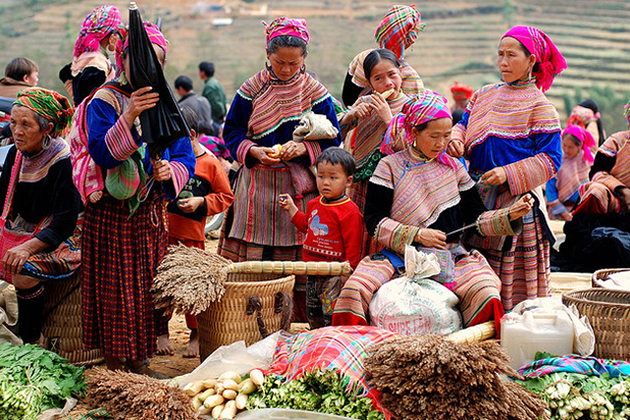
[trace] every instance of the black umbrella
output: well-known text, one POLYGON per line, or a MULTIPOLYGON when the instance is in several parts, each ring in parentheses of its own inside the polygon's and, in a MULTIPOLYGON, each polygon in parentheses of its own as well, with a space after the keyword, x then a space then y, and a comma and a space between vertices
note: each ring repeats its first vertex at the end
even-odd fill
POLYGON ((129 61, 129 72, 126 76, 134 90, 150 85, 160 96, 156 106, 141 113, 140 118, 143 139, 148 145, 148 150, 151 157, 159 159, 162 155, 165 149, 178 139, 189 136, 189 129, 181 113, 180 109, 164 76, 162 67, 142 22, 142 18, 136 4, 132 2, 129 7, 129 47, 128 51, 129 61))

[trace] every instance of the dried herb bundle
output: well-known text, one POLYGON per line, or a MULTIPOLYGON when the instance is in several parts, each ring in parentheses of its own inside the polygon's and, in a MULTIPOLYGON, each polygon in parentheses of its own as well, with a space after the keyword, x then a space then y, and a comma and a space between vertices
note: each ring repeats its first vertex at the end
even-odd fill
POLYGON ((387 340, 373 346, 365 363, 365 372, 368 382, 382 393, 383 404, 399 419, 453 419, 534 420, 549 417, 545 413, 546 404, 536 395, 516 384, 502 379, 501 374, 519 376, 508 364, 507 355, 496 342, 468 343, 455 343, 434 335, 419 335, 407 337, 399 337, 387 340))
POLYGON ((178 313, 189 313, 196 315, 206 310, 210 303, 220 300, 225 291, 225 282, 227 278, 227 268, 232 262, 218 255, 210 253, 200 249, 178 245, 169 247, 169 252, 159 265, 157 274, 153 281, 152 289, 155 306, 161 309, 173 309, 178 313))
POLYGON ((88 379, 88 390, 87 394, 90 404, 95 407, 103 407, 117 420, 187 420, 195 418, 195 411, 190 399, 183 390, 177 387, 170 387, 159 381, 143 375, 118 371, 111 371, 104 369, 95 369, 93 373, 88 379))

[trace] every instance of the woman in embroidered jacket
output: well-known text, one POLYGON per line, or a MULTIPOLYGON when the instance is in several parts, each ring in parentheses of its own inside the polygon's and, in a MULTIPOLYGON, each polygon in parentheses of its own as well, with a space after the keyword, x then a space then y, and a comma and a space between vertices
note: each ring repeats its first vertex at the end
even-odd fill
POLYGON ((68 99, 53 91, 37 88, 31 88, 19 92, 12 108, 10 123, 15 145, 9 150, 0 179, 0 207, 4 209, 1 222, 16 229, 20 228, 27 232, 33 232, 32 237, 19 245, 10 247, 0 233, 2 248, 0 278, 14 284, 17 293, 19 314, 19 334, 25 343, 34 343, 40 340, 45 299, 43 280, 51 281, 67 278, 80 265, 80 254, 77 242, 79 234, 73 236, 80 209, 80 198, 72 180, 69 146, 60 136, 70 121, 73 110, 68 99))
POLYGON ((560 121, 556 110, 543 93, 551 86, 554 77, 567 67, 565 60, 546 34, 533 27, 515 26, 503 36, 498 51, 498 66, 504 82, 483 87, 473 95, 461 120, 454 128, 449 153, 457 158, 465 154, 470 163, 470 171, 486 207, 492 210, 508 206, 524 194, 532 192, 536 200, 536 207, 523 218, 523 232, 515 236, 482 238, 472 235, 467 238, 469 244, 482 251, 503 282, 501 292, 504 308, 510 311, 519 301, 549 294, 550 265, 549 260, 550 244, 555 240, 549 228, 542 186, 557 173, 561 160, 560 121))
POLYGON ((115 79, 116 72, 108 57, 108 51, 114 52, 116 43, 120 35, 120 31, 124 31, 124 26, 119 11, 115 6, 103 5, 91 11, 85 18, 75 43, 74 56, 72 62, 63 67, 59 73, 59 78, 64 84, 76 107, 97 88, 106 82, 115 79))
POLYGON ((563 157, 561 166, 556 176, 547 182, 545 193, 549 210, 553 218, 569 221, 573 219, 570 212, 575 204, 580 201, 580 187, 588 181, 589 170, 594 161, 590 149, 595 145, 595 141, 591 133, 584 128, 576 125, 569 125, 562 133, 562 143, 563 157))
MULTIPOLYGON (((292 224, 289 215, 280 208, 279 194, 290 194, 301 211, 306 211, 306 204, 318 194, 314 177, 310 169, 323 149, 340 144, 340 137, 313 141, 293 142, 292 134, 302 115, 309 111, 325 115, 335 128, 339 128, 332 100, 326 88, 305 71, 305 61, 309 36, 304 20, 279 17, 266 27, 267 58, 270 64, 263 70, 249 79, 239 88, 227 115, 223 135, 232 156, 242 164, 235 186, 235 200, 226 220, 219 245, 219 254, 234 261, 257 260, 301 260, 302 236, 292 224), (282 145, 281 153, 275 154, 274 145, 282 145)), ((305 294, 300 279, 296 289, 296 310, 301 310, 304 317, 305 294)))
MULTIPOLYGON (((573 214, 583 213, 600 214, 626 212, 630 212, 630 130, 626 130, 611 135, 599 148, 589 174, 591 181, 580 188, 581 200, 573 214)), ((630 101, 625 107, 625 114, 628 120, 628 128, 630 129, 630 101)))
MULTIPOLYGON (((141 112, 154 106, 159 99, 158 93, 151 92, 151 86, 134 90, 123 76, 128 72, 128 39, 117 44, 117 60, 123 72, 117 81, 108 83, 96 93, 87 106, 88 147, 90 155, 105 176, 105 192, 100 200, 86 203, 84 232, 82 246, 82 305, 83 339, 87 349, 102 348, 108 369, 122 369, 122 357, 132 371, 154 375, 144 363, 156 351, 156 337, 167 332, 167 319, 155 313, 150 287, 158 265, 166 252, 168 240, 165 198, 174 199, 195 171, 195 158, 189 138, 180 138, 165 151, 161 161, 150 161, 142 140, 138 117, 141 112)), ((167 50, 166 40, 155 25, 145 22, 145 27, 158 57, 164 63, 167 50)))
POLYGON ((449 250, 448 257, 455 260, 453 291, 460 299, 460 307, 466 327, 494 319, 498 322, 504 312, 499 295, 500 281, 481 254, 475 250, 467 251, 460 243, 461 233, 450 233, 474 222, 479 233, 483 235, 513 235, 520 231, 520 217, 530 211, 533 200, 527 195, 506 209, 486 211, 472 180, 460 162, 444 153, 451 136, 452 118, 443 96, 425 90, 425 94, 403 108, 403 112, 394 117, 385 136, 387 140, 396 141, 390 137, 401 137, 409 147, 405 150, 383 158, 378 165, 368 185, 365 218, 367 229, 386 249, 383 253, 365 257, 344 286, 334 308, 333 325, 367 324, 367 310, 372 296, 380 286, 391 279, 396 271, 391 260, 392 253, 402 255, 406 245, 443 250, 449 250))

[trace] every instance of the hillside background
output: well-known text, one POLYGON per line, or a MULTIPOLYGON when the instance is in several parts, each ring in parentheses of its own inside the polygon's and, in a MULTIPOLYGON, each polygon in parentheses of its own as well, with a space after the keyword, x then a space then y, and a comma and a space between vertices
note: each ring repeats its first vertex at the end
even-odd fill
MULTIPOLYGON (((630 99, 630 2, 626 0, 468 0, 416 1, 427 27, 405 57, 422 77, 426 86, 450 97, 449 87, 456 81, 477 87, 499 80, 496 64, 496 51, 500 37, 512 24, 535 25, 549 35, 568 61, 569 67, 556 81, 547 94, 556 105, 564 121, 568 110, 582 98, 591 97, 599 103, 608 134, 625 129, 622 105, 630 99)), ((144 19, 162 18, 162 27, 170 43, 166 73, 170 81, 182 73, 194 79, 196 91, 201 92, 202 84, 198 77, 197 64, 205 60, 213 61, 217 68, 216 76, 223 84, 230 98, 241 83, 263 67, 265 61, 263 20, 268 22, 280 15, 307 19, 312 38, 306 67, 317 74, 333 95, 339 98, 348 63, 357 52, 374 47, 373 32, 382 17, 393 2, 374 0, 251 0, 247 1, 173 0, 138 0, 144 19), (232 18, 233 24, 226 26, 213 25, 213 19, 232 18)), ((103 2, 56 0, 0 0, 0 71, 13 57, 26 56, 35 60, 40 66, 40 85, 66 93, 57 76, 58 70, 70 60, 79 27, 87 13, 103 2)), ((126 21, 128 1, 110 0, 106 3, 118 6, 126 21)))

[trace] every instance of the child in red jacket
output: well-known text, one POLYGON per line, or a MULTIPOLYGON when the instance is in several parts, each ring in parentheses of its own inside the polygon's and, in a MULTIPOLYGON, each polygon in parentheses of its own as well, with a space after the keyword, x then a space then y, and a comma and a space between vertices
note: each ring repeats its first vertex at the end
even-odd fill
MULTIPOLYGON (((364 228, 363 216, 357 205, 346 196, 346 189, 351 185, 356 164, 352 155, 343 149, 332 147, 327 149, 319 155, 316 162, 317 172, 316 180, 318 191, 322 194, 308 203, 306 213, 300 212, 289 195, 281 194, 281 207, 289 213, 295 226, 306 234, 303 240, 303 248, 302 253, 304 261, 318 261, 339 262, 348 261, 354 269, 360 260, 364 228)), ((332 281, 328 277, 308 276, 306 304, 308 321, 312 329, 331 324, 333 303, 340 287, 338 278, 332 281)))

